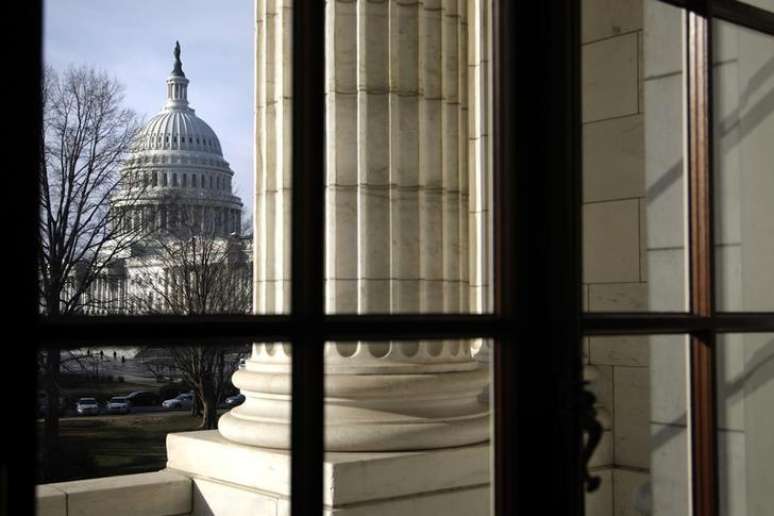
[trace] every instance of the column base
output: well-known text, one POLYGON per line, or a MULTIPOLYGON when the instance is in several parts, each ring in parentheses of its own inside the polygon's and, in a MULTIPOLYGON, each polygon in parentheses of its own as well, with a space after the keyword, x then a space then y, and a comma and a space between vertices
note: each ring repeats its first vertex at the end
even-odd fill
MULTIPOLYGON (((485 516, 490 514, 490 449, 488 443, 463 447, 413 452, 332 452, 326 454, 324 462, 324 487, 323 494, 324 514, 342 516, 408 516, 434 514, 450 516, 485 516)), ((290 515, 290 452, 242 445, 227 440, 215 430, 171 434, 167 436, 167 468, 192 477, 194 485, 193 516, 218 515, 290 515)))

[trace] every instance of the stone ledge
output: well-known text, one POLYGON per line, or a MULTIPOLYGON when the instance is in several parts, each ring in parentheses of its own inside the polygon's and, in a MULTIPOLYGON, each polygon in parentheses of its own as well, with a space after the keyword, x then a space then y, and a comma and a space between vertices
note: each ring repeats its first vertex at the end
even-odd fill
MULTIPOLYGON (((419 515, 468 516, 488 516, 490 512, 490 492, 489 485, 469 488, 461 488, 376 501, 334 507, 324 507, 322 516, 396 516, 419 515)), ((194 477, 194 507, 190 516, 290 516, 290 501, 284 498, 279 498, 243 487, 194 477)))
POLYGON ((169 516, 188 515, 192 509, 192 482, 190 478, 171 471, 161 471, 150 473, 118 476, 42 485, 37 487, 38 515, 52 516, 56 515, 79 516, 104 515, 117 516, 142 514, 146 516, 169 516))
POLYGON ((36 512, 37 516, 67 516, 67 501, 66 494, 61 490, 55 487, 56 484, 40 485, 36 486, 36 512))
MULTIPOLYGON (((332 452, 326 454, 324 464, 324 504, 330 508, 359 503, 371 503, 381 500, 459 489, 481 488, 490 482, 490 449, 488 442, 464 447, 412 452, 332 452)), ((276 450, 242 445, 225 440, 216 430, 168 434, 167 439, 168 468, 191 476, 232 484, 261 492, 280 499, 288 499, 290 490, 290 453, 285 450, 276 450)))

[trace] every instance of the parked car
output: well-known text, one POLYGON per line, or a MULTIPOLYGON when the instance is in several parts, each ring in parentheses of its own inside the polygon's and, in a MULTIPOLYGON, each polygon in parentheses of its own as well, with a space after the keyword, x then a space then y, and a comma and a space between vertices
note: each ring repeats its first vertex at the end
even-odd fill
POLYGON ((225 400, 225 405, 229 407, 235 407, 241 405, 245 400, 245 396, 240 393, 235 395, 227 397, 225 400))
POLYGON ((152 392, 142 391, 135 391, 126 396, 125 397, 129 403, 130 407, 147 406, 156 406, 159 404, 159 400, 158 395, 152 392))
POLYGON ((112 397, 106 406, 108 413, 115 414, 128 414, 130 411, 130 404, 126 397, 112 397))
POLYGON ((162 402, 162 406, 167 409, 190 409, 193 404, 193 392, 185 393, 179 395, 174 398, 166 400, 162 402))
POLYGON ((95 415, 99 414, 99 407, 98 403, 96 399, 92 397, 85 397, 79 399, 76 404, 76 412, 80 415, 95 415))

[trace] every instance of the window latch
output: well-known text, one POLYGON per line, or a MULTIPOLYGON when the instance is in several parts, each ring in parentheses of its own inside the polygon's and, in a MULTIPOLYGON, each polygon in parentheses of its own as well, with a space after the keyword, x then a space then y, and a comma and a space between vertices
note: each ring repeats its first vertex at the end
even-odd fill
POLYGON ((583 468, 584 481, 586 485, 586 491, 590 493, 596 491, 599 487, 601 483, 600 477, 591 475, 589 469, 589 462, 602 437, 603 429, 601 424, 597 418, 597 412, 595 408, 596 396, 585 388, 590 382, 584 382, 584 387, 581 392, 580 417, 580 423, 581 429, 584 435, 584 444, 581 456, 583 468))

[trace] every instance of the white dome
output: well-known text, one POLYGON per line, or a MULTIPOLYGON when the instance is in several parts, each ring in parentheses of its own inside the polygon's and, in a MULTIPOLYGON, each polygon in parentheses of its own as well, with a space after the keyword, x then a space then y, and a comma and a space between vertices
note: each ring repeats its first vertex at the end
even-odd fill
POLYGON ((215 133, 207 123, 195 115, 194 110, 189 107, 187 97, 187 88, 189 81, 185 76, 179 57, 179 45, 175 54, 176 59, 174 68, 167 80, 167 99, 163 110, 150 119, 139 134, 136 143, 135 151, 158 150, 178 150, 210 153, 222 158, 222 152, 219 141, 215 133))
POLYGON ((138 134, 120 172, 125 180, 111 197, 113 208, 120 213, 122 226, 128 229, 159 229, 172 231, 182 228, 183 219, 193 227, 212 228, 221 236, 240 231, 242 202, 232 189, 233 172, 223 156, 219 140, 212 128, 189 107, 187 97, 188 80, 183 72, 179 56, 179 44, 176 44, 174 69, 166 81, 167 99, 162 111, 150 118, 138 134))
POLYGON ((138 136, 136 150, 140 151, 149 150, 185 150, 211 153, 223 157, 219 141, 215 133, 208 124, 194 114, 193 110, 189 108, 172 107, 167 108, 150 119, 138 136))

